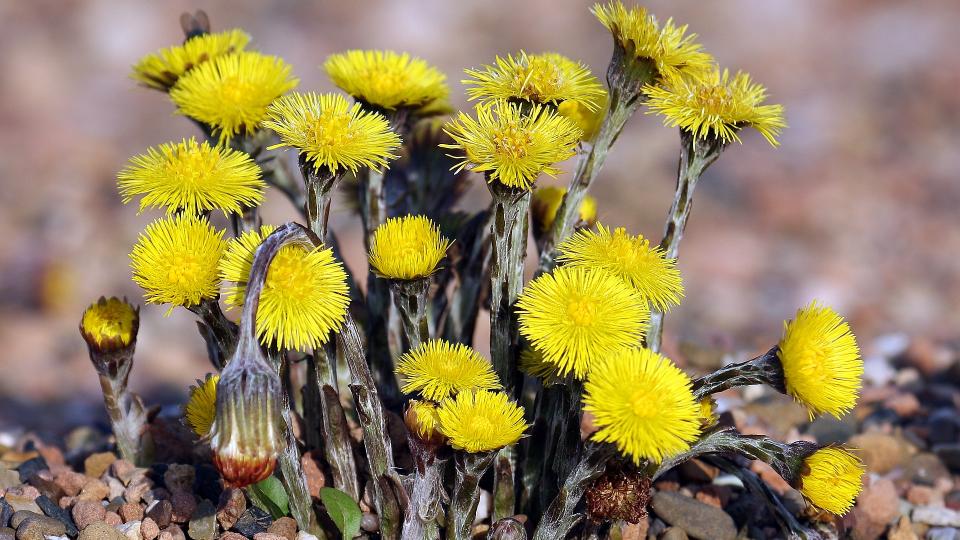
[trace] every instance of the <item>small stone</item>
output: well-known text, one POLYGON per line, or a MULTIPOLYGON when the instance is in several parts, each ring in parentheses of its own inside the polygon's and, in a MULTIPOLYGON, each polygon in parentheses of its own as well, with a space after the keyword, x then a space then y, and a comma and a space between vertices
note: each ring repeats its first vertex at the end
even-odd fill
POLYGON ((22 485, 13 487, 6 490, 5 497, 18 496, 32 501, 41 495, 39 491, 35 487, 28 485, 22 485))
POLYGON ((795 516, 799 517, 805 511, 807 504, 802 494, 797 489, 789 489, 782 495, 781 500, 785 508, 795 516))
POLYGON ((683 529, 676 527, 669 527, 659 536, 659 540, 686 540, 689 538, 687 534, 683 529))
POLYGON ((768 464, 759 460, 754 460, 750 466, 750 470, 759 475, 761 479, 775 491, 779 494, 783 494, 788 490, 793 488, 768 464))
POLYGON ((943 507, 929 506, 919 506, 914 508, 911 516, 911 520, 916 523, 924 523, 936 527, 960 527, 960 512, 943 507))
POLYGON ((325 485, 325 478, 315 459, 310 454, 306 453, 302 455, 301 461, 304 475, 306 479, 307 487, 312 498, 319 498, 320 491, 325 485))
POLYGON ((852 447, 860 449, 859 453, 869 471, 879 474, 886 474, 903 463, 908 457, 908 448, 905 442, 895 436, 879 432, 874 431, 852 436, 848 442, 852 447))
POLYGON ((248 537, 252 537, 256 534, 267 530, 272 521, 270 514, 254 506, 248 508, 241 516, 234 525, 234 529, 238 532, 248 537))
POLYGON ((0 489, 4 490, 12 487, 20 485, 21 481, 19 472, 17 471, 8 469, 0 465, 0 489))
POLYGON ((125 492, 125 486, 118 479, 108 476, 104 476, 104 480, 109 489, 108 500, 122 499, 125 492))
POLYGON ((921 404, 915 395, 911 393, 900 393, 884 401, 884 406, 889 409, 893 410, 896 414, 902 418, 908 418, 919 414, 921 410, 921 404))
POLYGON ((129 503, 125 503, 120 506, 118 513, 124 521, 124 522, 141 521, 144 515, 144 510, 139 504, 129 503))
POLYGON ((285 537, 283 536, 267 532, 262 532, 254 535, 252 540, 285 540, 285 537))
POLYGON ((178 525, 170 525, 161 532, 159 538, 161 540, 186 540, 185 536, 183 532, 178 525))
POLYGON ((933 451, 949 469, 955 472, 960 471, 960 443, 954 443, 940 444, 934 447, 933 451))
POLYGON ((887 540, 919 540, 919 538, 912 528, 911 523, 908 517, 904 515, 899 520, 888 532, 887 540))
POLYGON ((214 540, 217 533, 216 507, 208 500, 204 499, 196 507, 195 511, 189 521, 188 532, 189 536, 194 540, 214 540))
POLYGON ((142 538, 141 529, 142 524, 141 521, 134 520, 120 525, 116 527, 117 531, 124 535, 129 540, 139 540, 142 538))
POLYGON ((66 534, 73 536, 78 535, 78 529, 69 513, 46 496, 40 496, 35 501, 46 515, 63 523, 66 529, 66 534))
POLYGON ((289 517, 281 517, 275 521, 268 527, 267 532, 281 536, 289 540, 296 540, 297 530, 297 524, 295 520, 289 517))
POLYGON ((88 476, 94 478, 100 478, 117 459, 116 455, 111 452, 103 452, 92 454, 84 460, 84 473, 88 476))
POLYGON ((139 472, 144 471, 144 469, 138 469, 134 464, 127 460, 123 459, 118 459, 111 464, 110 469, 112 476, 121 481, 125 486, 129 484, 134 477, 139 472))
POLYGON ((690 459, 680 464, 678 468, 680 475, 689 481, 699 483, 710 483, 719 473, 718 469, 697 459, 690 459))
POLYGON ((636 524, 630 523, 625 523, 621 529, 622 535, 622 540, 644 540, 648 537, 649 524, 649 520, 645 519, 636 524))
POLYGON ((81 426, 68 433, 65 439, 65 443, 68 456, 78 456, 95 452, 106 447, 107 443, 106 439, 103 433, 88 426, 81 426))
POLYGON ((66 470, 55 475, 54 481, 66 496, 75 496, 79 494, 83 486, 89 479, 83 474, 70 470, 66 470))
POLYGON ((4 495, 4 499, 9 505, 14 512, 24 510, 33 512, 38 514, 42 514, 42 509, 36 504, 35 499, 36 497, 31 498, 13 494, 9 492, 4 495))
POLYGON ((166 488, 173 493, 179 490, 192 493, 196 477, 196 473, 195 469, 192 465, 180 464, 171 464, 164 473, 163 477, 166 488))
POLYGON ((97 501, 77 501, 72 510, 72 517, 78 529, 82 530, 94 522, 103 521, 106 511, 102 504, 97 501))
POLYGON ((139 477, 130 483, 125 490, 123 496, 126 501, 132 503, 139 503, 147 492, 153 487, 153 483, 149 478, 143 477, 139 477))
POLYGON ((222 492, 218 506, 217 519, 223 529, 227 530, 231 529, 246 509, 246 498, 242 490, 234 488, 228 488, 222 492))
POLYGON ((38 456, 21 463, 17 468, 19 475, 21 479, 27 479, 42 470, 49 470, 49 466, 43 457, 38 456))
POLYGON ((297 536, 297 540, 319 540, 318 537, 312 534, 308 533, 304 531, 300 531, 297 536))
POLYGON ((844 443, 857 432, 857 427, 855 418, 851 415, 847 415, 842 419, 837 419, 831 416, 827 415, 818 418, 808 425, 807 429, 807 433, 811 435, 822 445, 839 444, 844 443))
POLYGON ((248 540, 246 536, 235 532, 224 532, 219 536, 218 540, 248 540))
POLYGON ((154 540, 160 535, 160 529, 157 524, 153 519, 146 517, 141 522, 140 532, 144 540, 154 540))
POLYGON ((855 522, 853 532, 855 538, 864 539, 874 539, 880 536, 899 511, 899 500, 895 486, 891 480, 883 478, 866 487, 859 497, 853 511, 855 522))
POLYGON ((158 500, 148 506, 145 513, 146 517, 150 518, 161 528, 165 528, 170 524, 172 519, 173 509, 171 502, 167 500, 158 500))
POLYGON ((77 540, 127 540, 127 537, 122 534, 112 526, 102 521, 92 523, 82 530, 77 540))
POLYGON ((14 513, 10 520, 9 525, 13 528, 18 528, 20 524, 28 518, 33 517, 40 517, 42 514, 30 511, 22 510, 14 513))
POLYGON ((921 506, 930 504, 934 494, 932 487, 924 486, 911 485, 906 494, 906 499, 912 504, 916 506, 921 506))
POLYGON ((937 456, 931 453, 920 453, 911 458, 905 467, 903 476, 914 483, 922 485, 933 486, 938 478, 949 477, 949 472, 937 456))
POLYGON ((8 527, 0 527, 0 540, 15 540, 15 530, 8 527))
POLYGON ((929 530, 926 535, 926 540, 960 540, 960 530, 950 527, 936 527, 929 530))
POLYGON ((79 500, 100 501, 108 497, 110 493, 110 490, 106 483, 97 479, 91 479, 83 487, 78 497, 79 500))
POLYGON ((7 527, 11 518, 15 511, 3 497, 0 497, 0 527, 7 527))
POLYGON ((29 516, 18 525, 16 535, 18 540, 43 540, 47 536, 61 536, 67 533, 64 524, 55 519, 44 516, 29 516))
POLYGON ((691 537, 700 540, 734 540, 737 536, 737 529, 732 518, 726 512, 696 500, 673 492, 656 492, 652 498, 650 507, 658 516, 671 525, 681 528, 691 537))
MULTIPOLYGON (((960 510, 960 490, 951 490, 945 494, 944 499, 944 503, 946 507, 952 510, 960 510)), ((0 520, 0 525, 2 525, 2 520, 0 520)))
POLYGON ((122 518, 116 513, 111 511, 107 511, 104 518, 104 521, 111 525, 115 527, 123 523, 122 518))
POLYGON ((370 512, 364 512, 361 517, 361 529, 367 532, 373 533, 379 531, 379 521, 378 516, 370 512))

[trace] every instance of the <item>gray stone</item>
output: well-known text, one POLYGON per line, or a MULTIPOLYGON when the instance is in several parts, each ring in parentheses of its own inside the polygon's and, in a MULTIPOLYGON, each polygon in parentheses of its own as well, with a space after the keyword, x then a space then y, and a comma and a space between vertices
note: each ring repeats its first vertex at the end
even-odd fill
POLYGON ((14 513, 14 509, 9 505, 3 497, 0 497, 0 527, 7 527, 10 519, 14 513))
POLYGON ((17 468, 21 479, 27 479, 42 470, 48 470, 49 466, 43 457, 39 456, 21 463, 17 468))
POLYGON ((691 537, 700 540, 734 540, 737 535, 737 530, 733 519, 722 510, 675 492, 658 492, 653 495, 650 507, 661 518, 672 526, 681 528, 691 537))
POLYGON ((913 456, 904 468, 903 476, 911 480, 913 483, 928 486, 934 486, 936 481, 941 478, 950 478, 949 471, 935 454, 929 453, 920 453, 913 456))
POLYGON ((78 540, 127 540, 129 539, 112 526, 102 520, 89 525, 81 531, 78 540))
POLYGON ((189 522, 188 529, 188 535, 194 540, 213 540, 217 533, 216 507, 208 500, 204 499, 199 504, 193 514, 189 522))
POLYGON ((687 534, 684 530, 677 527, 669 527, 659 536, 659 540, 686 540, 689 538, 687 534))
POLYGON ((960 471, 960 443, 951 443, 947 444, 941 444, 934 447, 933 451, 947 467, 953 471, 960 471))
POLYGON ((911 515, 912 522, 927 524, 936 527, 960 527, 960 512, 955 511, 944 507, 930 506, 916 506, 911 515))
POLYGON ((138 520, 139 521, 131 521, 120 525, 116 527, 117 531, 124 535, 129 540, 141 540, 141 526, 142 522, 138 520))
POLYGON ((925 538, 928 540, 960 540, 960 532, 958 529, 949 527, 935 527, 928 530, 925 538))
POLYGON ((40 514, 42 514, 42 510, 33 499, 17 495, 12 495, 8 493, 4 498, 14 512, 24 510, 40 514))
POLYGON ((0 465, 0 489, 6 489, 20 485, 21 481, 19 472, 14 470, 10 470, 0 465))
POLYGON ((807 433, 815 437, 818 443, 822 445, 839 444, 844 443, 857 432, 857 427, 856 422, 852 415, 848 415, 839 420, 829 415, 819 417, 807 427, 807 433))
POLYGON ((273 520, 269 514, 259 508, 252 506, 247 509, 234 526, 234 530, 250 538, 256 534, 262 532, 266 532, 273 520))
POLYGON ((66 534, 70 536, 75 536, 79 533, 76 525, 68 511, 62 508, 48 497, 42 495, 35 500, 46 515, 63 523, 66 529, 66 534))
POLYGON ((0 540, 15 540, 15 531, 8 527, 2 527, 0 530, 0 540))

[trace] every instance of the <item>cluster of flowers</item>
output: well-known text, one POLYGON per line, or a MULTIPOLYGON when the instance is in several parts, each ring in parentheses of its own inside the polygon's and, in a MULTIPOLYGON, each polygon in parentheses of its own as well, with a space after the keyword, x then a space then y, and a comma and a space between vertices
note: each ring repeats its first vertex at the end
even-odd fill
MULTIPOLYGON (((839 515, 849 510, 860 489, 862 466, 851 450, 740 435, 718 426, 711 394, 736 386, 763 383, 792 396, 814 414, 844 415, 856 404, 862 370, 857 344, 846 322, 832 310, 813 301, 786 323, 781 341, 764 355, 693 380, 659 352, 663 316, 685 293, 676 260, 696 184, 704 170, 749 127, 775 146, 784 123, 782 107, 764 103, 767 91, 744 73, 721 70, 684 27, 614 1, 592 10, 613 37, 614 53, 603 85, 583 64, 554 53, 509 55, 481 68, 466 70, 467 97, 479 102, 472 111, 451 114, 444 74, 417 57, 386 51, 351 51, 330 56, 322 67, 343 93, 294 92, 298 82, 283 59, 247 49, 250 36, 239 30, 211 33, 204 14, 184 17, 185 43, 148 55, 134 67, 133 78, 168 95, 180 114, 197 123, 205 137, 161 144, 132 159, 117 177, 122 200, 167 212, 144 230, 130 255, 132 272, 147 302, 192 310, 217 371, 192 389, 185 420, 206 443, 227 484, 244 488, 278 473, 302 529, 319 527, 299 467, 301 450, 323 450, 335 486, 359 503, 361 475, 367 475, 383 538, 468 538, 477 508, 480 478, 493 467, 493 530, 508 530, 516 513, 526 514, 535 538, 565 538, 579 521, 578 503, 604 473, 651 480, 685 459, 738 452, 770 463, 817 507, 839 515), (597 222, 597 203, 587 193, 625 123, 643 105, 681 133, 681 159, 676 196, 661 244, 597 222), (369 266, 365 289, 339 258, 336 237, 327 222, 336 188, 352 190, 363 221, 369 266), (258 209, 271 185, 301 208, 305 224, 261 225, 258 209), (415 466, 410 483, 401 483, 386 418, 403 413, 415 466), (483 174, 492 197, 490 208, 474 213, 454 209, 469 171, 483 174), (338 364, 345 365, 367 464, 358 467, 339 390, 338 364), (478 311, 490 305, 490 361, 471 347, 478 311), (535 186, 540 177, 560 175, 559 162, 579 157, 568 188, 535 186), (534 279, 524 282, 529 228, 540 256, 534 279), (289 372, 306 364, 308 385, 291 390, 289 372), (452 494, 446 498, 444 469, 452 454, 456 471, 452 494), (284 149, 294 149, 303 182, 290 172, 284 149), (238 327, 220 309, 221 294, 227 307, 242 309, 238 327), (228 217, 230 232, 215 226, 214 211, 228 217), (585 441, 579 432, 585 414, 594 428, 585 441), (302 439, 293 434, 297 417, 304 420, 302 439)), ((120 451, 138 463, 148 458, 140 437, 146 421, 141 402, 125 388, 139 324, 138 309, 113 297, 92 304, 80 325, 101 378, 120 451)), ((589 509, 593 521, 637 518, 647 501, 642 496, 625 508, 589 509)))

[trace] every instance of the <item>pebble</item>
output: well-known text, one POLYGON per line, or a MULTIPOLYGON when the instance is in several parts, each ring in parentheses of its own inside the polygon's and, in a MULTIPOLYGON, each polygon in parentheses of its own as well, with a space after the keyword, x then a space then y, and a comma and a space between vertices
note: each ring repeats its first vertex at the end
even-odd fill
POLYGON ((933 451, 949 469, 955 472, 960 472, 960 443, 953 442, 953 443, 940 444, 934 447, 933 451))
POLYGON ((923 523, 937 527, 960 527, 960 512, 943 507, 933 506, 919 506, 914 508, 911 517, 912 521, 918 523, 923 523))
POLYGON ((659 536, 659 540, 686 540, 689 538, 687 534, 683 529, 676 527, 669 527, 659 536))
MULTIPOLYGON (((304 531, 300 531, 297 535, 297 540, 319 540, 318 537, 312 534, 308 533, 304 531)), ((645 521, 642 523, 646 523, 645 521)))
POLYGON ((118 513, 124 521, 124 522, 139 521, 143 519, 144 514, 144 510, 139 504, 129 503, 125 503, 120 506, 118 513))
POLYGON ((79 494, 84 485, 89 479, 83 474, 70 470, 66 470, 58 473, 54 477, 54 481, 59 488, 63 491, 64 495, 73 497, 79 494))
POLYGON ((134 503, 138 503, 143 499, 145 494, 153 488, 153 482, 148 478, 144 476, 135 479, 127 486, 124 492, 124 498, 127 502, 134 503))
POLYGON ((20 473, 14 470, 10 470, 0 465, 0 489, 6 489, 20 485, 20 473))
POLYGON ((929 505, 934 497, 934 493, 933 488, 926 486, 912 485, 907 489, 906 497, 907 501, 916 506, 929 505))
POLYGON ((0 497, 0 527, 6 527, 9 523, 9 521, 15 511, 6 500, 2 497, 0 497))
POLYGON ((926 539, 929 540, 960 540, 960 532, 958 529, 950 527, 936 527, 931 529, 927 532, 926 539))
POLYGON ((172 504, 167 500, 158 500, 147 507, 145 514, 148 518, 150 518, 161 528, 165 528, 171 523, 172 517, 172 504))
POLYGON ((722 510, 673 492, 656 492, 652 498, 650 507, 658 516, 671 525, 683 529, 690 537, 702 540, 734 540, 737 535, 737 529, 732 518, 722 510))
POLYGON ((111 525, 115 527, 123 523, 122 518, 116 513, 111 511, 107 511, 104 517, 104 521, 111 525))
POLYGON ((0 540, 15 540, 15 530, 11 529, 7 527, 0 527, 0 540))
POLYGON ((31 459, 29 459, 21 463, 17 468, 19 475, 21 479, 26 479, 43 470, 49 470, 49 466, 43 457, 38 456, 31 459))
POLYGON ((159 538, 161 540, 186 540, 185 536, 183 532, 178 525, 170 525, 161 532, 159 538))
POLYGON ((197 506, 188 524, 188 534, 194 540, 212 540, 216 537, 217 531, 217 516, 216 509, 212 503, 208 500, 204 499, 197 506))
POLYGON ((141 522, 140 532, 144 540, 153 540, 158 537, 160 533, 160 529, 156 522, 149 517, 145 517, 141 522))
POLYGON ((904 463, 908 457, 908 447, 906 443, 895 436, 875 431, 855 435, 849 439, 849 443, 852 447, 860 449, 859 453, 869 471, 879 474, 885 474, 904 463))
POLYGON ((88 476, 94 478, 100 478, 117 459, 116 455, 111 452, 93 453, 84 460, 84 473, 88 476))
POLYGON ((197 504, 196 497, 191 493, 177 489, 173 492, 171 500, 172 508, 172 521, 176 523, 185 523, 190 520, 197 508, 197 504))
POLYGON ((134 464, 127 460, 123 459, 118 459, 111 464, 110 469, 111 475, 123 483, 125 486, 130 484, 130 483, 137 474, 143 474, 146 469, 138 469, 134 464))
POLYGON ((853 512, 855 520, 854 529, 854 537, 859 538, 878 538, 899 512, 899 500, 894 483, 890 479, 883 478, 867 486, 859 497, 853 512))
POLYGON ((219 536, 218 540, 248 540, 246 536, 235 532, 225 532, 219 536))
POLYGON ((279 535, 267 532, 262 532, 254 535, 252 540, 286 540, 284 536, 279 535))
POLYGON ((35 501, 46 515, 63 523, 66 529, 66 535, 75 536, 78 534, 78 529, 69 513, 46 496, 40 496, 35 501))
POLYGON ((887 534, 887 540, 920 540, 913 528, 909 519, 906 515, 902 515, 896 524, 891 527, 887 534))
POLYGON ((102 500, 108 497, 110 493, 109 487, 103 481, 96 479, 90 479, 83 487, 78 497, 79 500, 98 501, 102 500))
POLYGON ((275 521, 268 527, 267 532, 275 534, 285 538, 288 540, 296 540, 297 530, 297 524, 295 520, 289 517, 281 517, 275 521))
POLYGON ((177 491, 182 491, 192 493, 196 477, 196 473, 195 469, 192 465, 180 464, 170 464, 164 473, 163 478, 165 487, 173 493, 177 491))
POLYGON ((101 503, 97 501, 77 501, 73 507, 72 512, 73 519, 78 529, 82 530, 94 522, 103 521, 106 513, 105 509, 101 503))
POLYGON ((921 453, 912 457, 904 468, 903 476, 916 484, 933 486, 938 478, 949 476, 949 472, 937 456, 931 453, 921 453))
POLYGON ((301 461, 304 475, 306 480, 308 491, 313 498, 319 498, 320 491, 325 485, 325 477, 317 462, 308 452, 301 456, 301 461))
POLYGON ((271 516, 264 511, 254 506, 249 508, 245 511, 234 525, 234 529, 238 532, 248 537, 251 537, 258 533, 266 531, 272 522, 271 516))
POLYGON ((135 520, 120 525, 116 527, 117 531, 124 535, 129 540, 138 540, 142 539, 141 530, 142 525, 141 521, 135 520))
POLYGON ((127 537, 120 533, 117 529, 103 521, 97 521, 92 523, 81 531, 78 540, 128 540, 127 537))
POLYGON ((246 509, 246 498, 242 490, 234 488, 230 488, 223 491, 218 504, 217 519, 223 529, 227 530, 231 529, 246 509))
POLYGON ((18 495, 14 495, 8 492, 4 497, 4 499, 9 505, 14 512, 22 510, 30 511, 38 514, 42 514, 42 509, 36 504, 35 499, 36 497, 31 498, 18 495))
POLYGON ((64 524, 57 520, 46 516, 31 515, 18 524, 16 536, 18 540, 44 540, 44 536, 60 536, 66 534, 66 530, 64 524))
POLYGON ((846 443, 857 431, 856 422, 852 415, 848 415, 839 420, 828 415, 819 417, 807 426, 806 432, 814 437, 820 445, 839 444, 846 443))

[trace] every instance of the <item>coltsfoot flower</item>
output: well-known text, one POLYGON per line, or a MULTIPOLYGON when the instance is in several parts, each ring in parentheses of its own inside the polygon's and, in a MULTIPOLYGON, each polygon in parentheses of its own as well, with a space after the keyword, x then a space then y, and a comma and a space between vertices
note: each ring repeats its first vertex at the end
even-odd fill
POLYGON ((602 123, 605 118, 609 101, 609 96, 605 89, 602 94, 597 100, 597 105, 595 109, 591 109, 580 103, 573 101, 565 101, 560 104, 557 109, 558 113, 574 122, 581 131, 580 141, 591 142, 596 136, 602 123))
POLYGON ((863 364, 855 337, 842 317, 830 308, 813 301, 807 306, 799 310, 793 320, 784 323, 784 333, 779 345, 778 356, 783 368, 785 386, 788 393, 808 408, 811 416, 827 413, 839 418, 854 408, 862 382, 863 364))
POLYGON ((671 307, 679 304, 684 294, 682 280, 675 259, 667 259, 659 247, 653 246, 641 235, 631 236, 622 226, 611 230, 599 223, 596 231, 582 230, 569 237, 558 246, 559 252, 558 261, 570 267, 603 269, 623 279, 632 286, 658 310, 665 311, 671 307))
POLYGON ((374 272, 383 277, 392 279, 409 280, 427 277, 434 272, 445 255, 450 243, 448 239, 442 236, 438 226, 426 216, 403 216, 390 219, 375 229, 371 243, 369 257, 369 263, 374 272))
POLYGON ((216 209, 229 213, 241 213, 244 207, 258 206, 262 201, 265 187, 259 167, 248 154, 220 146, 212 147, 205 141, 198 143, 194 137, 177 143, 167 143, 148 149, 146 153, 131 158, 129 165, 118 174, 120 192, 124 203, 130 202, 134 196, 142 195, 139 206, 141 211, 148 208, 165 208, 169 214, 185 209, 189 214, 200 214, 216 209))
POLYGON ((146 86, 160 90, 167 91, 188 71, 201 64, 227 54, 243 50, 250 40, 250 36, 240 29, 235 29, 222 32, 202 34, 188 38, 182 45, 165 48, 141 58, 133 67, 131 77, 146 86))
POLYGON ((411 400, 408 405, 404 417, 405 424, 412 435, 413 433, 421 442, 437 445, 446 443, 446 438, 439 430, 439 422, 438 407, 436 403, 431 401, 411 400))
POLYGON ((445 75, 422 59, 404 53, 376 50, 352 50, 332 55, 326 60, 323 67, 335 85, 356 99, 377 108, 388 110, 394 110, 402 107, 416 109, 432 104, 445 102, 449 95, 445 75))
POLYGON ((863 462, 853 453, 841 447, 826 447, 818 450, 805 458, 796 488, 814 505, 836 515, 846 514, 852 507, 862 488, 862 479, 865 469, 863 462))
POLYGON ((621 349, 635 346, 644 335, 649 319, 649 309, 647 303, 639 293, 615 275, 601 269, 591 270, 583 268, 559 267, 551 273, 542 275, 528 284, 515 304, 519 317, 519 330, 543 356, 546 361, 556 365, 563 376, 573 371, 575 377, 583 379, 589 372, 593 361, 616 353, 621 349))
POLYGON ((561 172, 554 164, 572 157, 581 133, 573 122, 550 109, 538 105, 526 110, 516 103, 497 102, 489 104, 481 104, 476 107, 476 119, 462 112, 443 129, 454 139, 455 144, 440 144, 442 148, 462 151, 463 155, 450 155, 459 161, 456 170, 468 169, 486 174, 489 182, 497 181, 506 186, 522 189, 529 189, 541 173, 554 177, 561 172))
POLYGON ((659 462, 665 458, 685 451, 700 433, 700 406, 693 396, 690 379, 666 358, 647 349, 629 348, 614 354, 601 356, 596 359, 584 387, 584 410, 592 414, 598 430, 593 435, 593 440, 613 443, 637 465, 644 459, 659 462))
POLYGON ((563 103, 574 103, 592 111, 599 109, 604 90, 602 85, 586 66, 557 53, 529 54, 521 51, 517 56, 496 57, 495 65, 487 65, 479 69, 465 69, 468 79, 461 81, 466 85, 468 98, 487 101, 514 100, 557 106, 563 103))
POLYGON ((432 340, 404 354, 397 363, 396 371, 404 380, 402 391, 406 393, 419 392, 424 399, 439 401, 464 391, 501 389, 501 385, 489 361, 472 348, 462 344, 453 344, 443 340, 432 340))
POLYGON ((739 72, 731 78, 728 70, 721 71, 715 67, 712 72, 700 79, 686 79, 674 80, 664 86, 647 86, 644 90, 648 96, 648 114, 661 114, 664 118, 664 124, 673 127, 679 127, 702 139, 715 138, 727 144, 732 141, 741 142, 739 132, 746 127, 754 128, 773 146, 778 146, 777 137, 786 125, 783 115, 783 106, 778 104, 763 104, 768 93, 762 85, 752 82, 748 74, 739 72))
MULTIPOLYGON (((560 206, 567 191, 567 188, 556 186, 548 186, 546 187, 538 188, 533 192, 531 204, 531 214, 534 225, 539 233, 549 231, 553 224, 560 206)), ((597 201, 592 195, 586 195, 579 208, 579 222, 586 227, 592 226, 597 220, 597 201)))
POLYGON ((98 301, 90 305, 83 313, 80 325, 81 333, 90 348, 101 353, 107 353, 127 348, 135 344, 139 326, 139 310, 124 300, 114 297, 109 298, 101 297, 98 301))
POLYGON ((222 231, 217 231, 204 219, 187 214, 159 219, 148 226, 140 236, 130 255, 133 280, 144 289, 146 302, 157 304, 170 304, 169 314, 175 306, 191 306, 199 304, 203 299, 215 299, 219 292, 218 262, 226 247, 222 231))
POLYGON ((186 422, 199 437, 204 437, 209 434, 216 415, 216 386, 220 378, 219 374, 208 374, 202 381, 198 380, 196 385, 191 387, 189 399, 184 409, 184 414, 186 422))
POLYGON ((176 104, 179 113, 209 126, 221 143, 229 142, 236 135, 254 133, 267 114, 267 108, 274 100, 296 87, 299 80, 291 76, 291 67, 278 57, 247 51, 217 57, 186 73, 170 91, 171 100, 176 104))
POLYGON ((312 93, 295 93, 281 98, 269 106, 263 126, 277 132, 281 142, 269 148, 293 147, 319 170, 323 168, 334 174, 348 170, 354 172, 363 167, 380 169, 397 156, 391 152, 400 147, 400 138, 392 131, 386 118, 381 114, 362 110, 360 104, 351 104, 340 94, 320 94, 312 93))
POLYGON ((501 392, 477 391, 473 392, 463 392, 442 402, 438 411, 441 432, 448 437, 450 443, 454 448, 471 453, 488 452, 516 443, 522 436, 527 427, 524 421, 524 409, 509 399, 507 395, 501 392))

